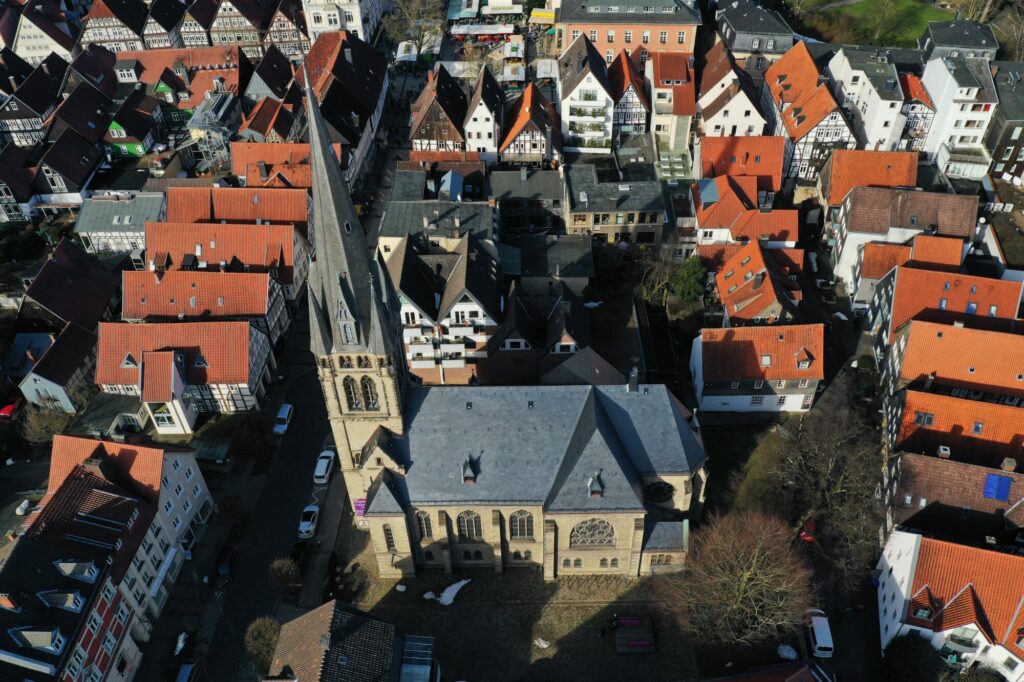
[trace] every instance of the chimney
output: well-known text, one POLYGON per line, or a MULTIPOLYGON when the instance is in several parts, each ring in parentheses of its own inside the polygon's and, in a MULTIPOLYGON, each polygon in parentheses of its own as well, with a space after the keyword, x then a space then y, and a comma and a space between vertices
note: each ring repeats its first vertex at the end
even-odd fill
POLYGON ((1002 471, 1009 472, 1015 472, 1017 465, 1017 463, 1015 459, 1011 457, 1007 457, 1002 460, 1000 467, 1002 471))
POLYGON ((461 227, 461 222, 460 218, 457 216, 453 218, 453 223, 456 230, 461 227))
POLYGON ((627 392, 638 392, 638 383, 639 379, 638 368, 634 365, 630 371, 627 387, 627 392))
POLYGON ((15 76, 11 75, 10 77, 9 75, 9 81, 12 91, 12 92, 16 90, 18 86, 15 76))
POLYGON ((936 377, 936 374, 933 372, 926 377, 924 385, 924 390, 929 391, 933 384, 936 377))
POLYGON ((326 651, 330 650, 330 642, 331 638, 329 632, 320 636, 320 644, 321 650, 326 651))
POLYGON ((524 183, 527 181, 527 171, 526 167, 521 167, 520 170, 520 181, 524 183))
POLYGON ((427 216, 423 216, 422 218, 423 228, 425 229, 429 226, 429 221, 427 216))
POLYGON ((433 71, 428 71, 426 78, 428 84, 432 83, 434 78, 434 75, 433 71))
POLYGON ((259 169, 260 177, 261 181, 266 181, 268 178, 268 170, 265 161, 261 160, 257 163, 259 169))
POLYGON ((40 68, 41 68, 44 74, 49 75, 50 73, 49 66, 45 61, 40 64, 40 68))
POLYGON ((937 454, 939 458, 946 459, 950 459, 951 455, 951 450, 949 446, 943 445, 938 446, 937 454))
POLYGON ((497 205, 497 199, 494 197, 489 197, 487 201, 488 206, 494 209, 497 205))
POLYGON ((599 471, 594 473, 588 482, 588 487, 590 498, 599 498, 603 497, 604 486, 601 477, 601 471, 599 471))
POLYGON ((352 52, 351 48, 347 47, 344 50, 344 56, 345 60, 350 66, 353 65, 353 59, 352 52))

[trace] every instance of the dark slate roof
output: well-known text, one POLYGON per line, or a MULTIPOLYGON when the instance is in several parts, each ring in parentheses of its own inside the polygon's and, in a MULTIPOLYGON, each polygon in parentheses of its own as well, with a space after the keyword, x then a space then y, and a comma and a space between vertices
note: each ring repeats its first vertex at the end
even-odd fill
POLYGON ((471 233, 479 240, 491 240, 495 238, 497 211, 485 202, 465 202, 433 200, 403 201, 392 200, 387 206, 381 223, 380 235, 386 237, 398 237, 426 232, 428 236, 433 236, 450 238, 457 234, 471 233), (432 227, 424 228, 424 219, 432 227), (455 218, 459 218, 459 227, 455 226, 455 218))
POLYGON ((405 436, 392 439, 387 447, 396 461, 406 467, 403 498, 415 506, 455 503, 523 503, 551 505, 563 510, 644 510, 638 483, 639 475, 695 471, 707 458, 685 417, 682 406, 663 385, 649 385, 629 393, 626 386, 414 387, 407 394, 405 436), (603 468, 604 496, 591 497, 588 487, 589 477, 603 468), (463 467, 468 456, 477 473, 476 484, 463 484, 463 467))
POLYGON ((943 61, 960 87, 967 88, 979 88, 973 101, 981 103, 997 103, 997 93, 988 61, 980 58, 946 57, 943 61))
POLYGON ((114 66, 117 55, 99 44, 94 43, 89 45, 76 56, 71 63, 70 69, 80 77, 94 86, 108 98, 113 98, 117 85, 117 81, 114 66))
POLYGON ((684 0, 645 0, 644 9, 650 8, 650 12, 629 11, 629 7, 636 4, 619 0, 563 0, 560 8, 557 13, 557 22, 612 23, 636 25, 655 24, 684 24, 701 25, 700 15, 695 6, 684 0), (609 6, 617 7, 617 11, 607 12, 609 6))
POLYGON ((552 235, 522 235, 509 237, 505 240, 509 245, 519 249, 519 275, 532 277, 594 277, 595 270, 591 238, 585 236, 552 235))
POLYGON ((34 195, 33 183, 38 169, 31 160, 38 155, 38 148, 20 147, 11 142, 0 150, 0 181, 8 185, 17 201, 26 202, 34 195))
POLYGON ((164 203, 164 195, 160 193, 141 193, 129 199, 114 197, 94 197, 86 200, 83 204, 74 228, 75 233, 106 232, 142 232, 146 222, 156 222, 160 220, 164 203))
POLYGON ((44 163, 65 178, 82 187, 103 158, 98 146, 91 144, 84 137, 69 129, 64 131, 43 155, 40 162, 44 163))
POLYGON ((93 352, 97 338, 95 334, 84 329, 73 323, 68 323, 32 369, 32 373, 47 379, 59 385, 65 385, 93 352))
POLYGON ((576 163, 566 168, 566 181, 572 211, 667 211, 669 204, 665 195, 664 187, 661 181, 645 181, 611 182, 599 181, 596 167, 589 163, 576 163), (582 198, 585 193, 586 201, 582 198))
POLYGON ((591 385, 622 384, 626 383, 626 377, 614 367, 591 347, 587 347, 575 353, 567 355, 565 360, 550 369, 540 377, 540 383, 552 385, 591 385))
POLYGON ((107 270, 72 241, 64 238, 47 259, 27 290, 26 296, 65 322, 73 322, 86 330, 94 330, 97 324, 119 287, 119 277, 107 270))
POLYGON ((862 71, 870 82, 882 100, 902 102, 904 98, 896 66, 891 62, 888 54, 871 49, 844 47, 842 50, 850 64, 852 69, 862 71))
POLYGON ((998 49, 998 42, 995 37, 991 26, 968 20, 959 20, 948 22, 929 22, 925 33, 930 35, 935 46, 985 49, 998 49))
POLYGON ((297 679, 306 682, 398 682, 401 675, 404 635, 395 626, 337 601, 331 601, 283 625, 274 654, 268 679, 297 679))
POLYGON ((0 91, 10 96, 31 73, 33 69, 31 65, 7 47, 3 47, 0 51, 0 91))
POLYGON ((284 99, 292 79, 292 65, 286 56, 277 48, 275 44, 271 44, 255 71, 254 78, 260 78, 277 99, 284 99))
POLYGON ((688 550, 689 526, 687 519, 682 521, 649 521, 645 526, 644 550, 688 550))
MULTIPOLYGON (((105 4, 112 14, 119 20, 133 33, 138 36, 143 36, 147 15, 147 7, 143 0, 97 0, 97 3, 105 4)), ((86 16, 84 24, 88 25, 89 16, 86 16)))
POLYGON ((423 199, 427 175, 426 171, 418 170, 400 170, 395 173, 390 202, 403 201, 418 201, 423 199))
POLYGON ((150 9, 148 18, 154 21, 162 28, 167 31, 171 31, 177 27, 181 21, 187 9, 185 3, 180 0, 153 0, 150 9))
POLYGON ((1024 85, 1021 84, 1021 80, 1024 75, 1024 62, 995 61, 990 64, 995 73, 994 80, 999 103, 997 113, 1008 121, 1017 121, 1024 120, 1024 85))
POLYGON ((467 121, 476 109, 479 103, 483 101, 489 110, 497 116, 502 116, 505 103, 505 93, 485 64, 479 73, 467 108, 467 121))
POLYGON ((505 199, 560 200, 564 199, 565 184, 560 173, 554 170, 528 170, 524 168, 516 171, 492 171, 487 178, 486 196, 495 198, 499 200, 505 199))
POLYGON ((88 84, 82 83, 65 99, 58 109, 56 116, 69 127, 91 143, 97 143, 106 132, 112 117, 109 112, 110 102, 108 98, 97 89, 88 84))
POLYGON ((56 53, 51 53, 48 57, 34 69, 32 73, 21 85, 15 94, 18 99, 37 113, 41 113, 56 102, 69 64, 56 53))
POLYGON ((728 0, 717 10, 717 18, 725 20, 735 31, 762 34, 773 34, 793 36, 794 32, 785 19, 779 12, 765 8, 753 0, 728 0))
POLYGON ((138 413, 141 408, 140 397, 99 392, 95 395, 68 430, 66 434, 96 438, 108 437, 107 431, 112 425, 115 418, 124 413, 138 413))
POLYGON ((608 78, 607 63, 587 37, 581 34, 567 49, 558 61, 560 86, 562 94, 566 96, 572 93, 587 75, 593 75, 594 79, 599 83, 606 93, 611 94, 611 88, 608 78))

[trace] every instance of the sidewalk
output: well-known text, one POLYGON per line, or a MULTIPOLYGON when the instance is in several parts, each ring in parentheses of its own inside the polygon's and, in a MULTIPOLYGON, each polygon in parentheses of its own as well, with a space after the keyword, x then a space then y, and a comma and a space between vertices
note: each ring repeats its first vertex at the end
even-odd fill
POLYGON ((336 471, 327 487, 317 486, 313 491, 321 510, 321 519, 312 550, 307 561, 306 571, 303 577, 302 589, 298 599, 298 606, 308 609, 320 606, 323 602, 323 595, 331 558, 337 539, 341 522, 348 517, 346 513, 347 501, 343 475, 336 471))

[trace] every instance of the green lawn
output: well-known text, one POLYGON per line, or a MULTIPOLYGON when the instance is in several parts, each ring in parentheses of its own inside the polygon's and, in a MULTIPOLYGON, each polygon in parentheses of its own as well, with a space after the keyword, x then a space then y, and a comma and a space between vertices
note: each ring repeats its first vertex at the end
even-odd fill
POLYGON ((994 228, 1008 266, 1015 268, 1024 268, 1024 234, 1018 231, 1020 228, 1012 218, 1017 213, 1010 214, 1000 213, 995 215, 992 224, 994 228))
POLYGON ((928 22, 945 20, 953 18, 953 13, 935 6, 914 0, 866 0, 847 6, 814 14, 814 7, 827 5, 831 0, 822 0, 817 2, 809 2, 805 7, 804 22, 828 40, 846 43, 909 47, 916 45, 917 38, 923 34, 928 22), (876 38, 879 20, 883 20, 884 26, 876 38))

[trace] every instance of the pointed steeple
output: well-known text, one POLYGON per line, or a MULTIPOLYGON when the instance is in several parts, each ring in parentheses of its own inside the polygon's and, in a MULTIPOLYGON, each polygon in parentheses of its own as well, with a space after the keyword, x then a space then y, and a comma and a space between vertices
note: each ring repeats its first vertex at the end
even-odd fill
POLYGON ((309 77, 304 75, 312 177, 312 209, 310 221, 314 236, 315 259, 309 278, 309 299, 311 339, 314 352, 319 355, 342 352, 366 352, 378 355, 390 354, 393 349, 393 330, 383 328, 394 322, 388 310, 388 280, 367 243, 338 160, 334 155, 327 128, 312 90, 309 77))

